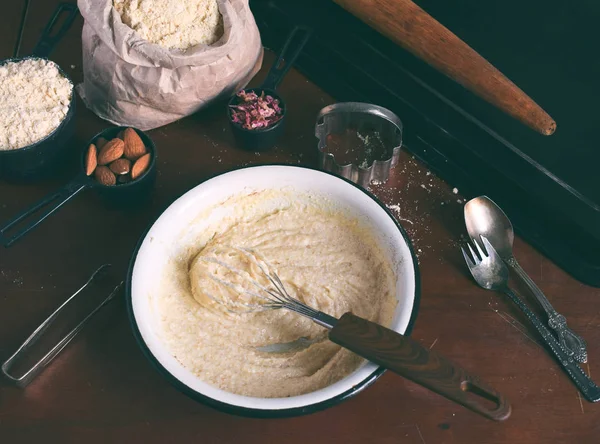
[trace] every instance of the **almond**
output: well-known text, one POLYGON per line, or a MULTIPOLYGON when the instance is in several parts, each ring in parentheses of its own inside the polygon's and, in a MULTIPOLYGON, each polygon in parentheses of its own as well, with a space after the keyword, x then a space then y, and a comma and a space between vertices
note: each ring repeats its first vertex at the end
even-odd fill
POLYGON ((85 158, 85 163, 86 175, 89 176, 93 173, 97 166, 97 150, 95 145, 91 144, 88 149, 85 158))
POLYGON ((117 138, 115 138, 106 143, 100 151, 98 155, 98 165, 106 165, 119 158, 123 155, 124 146, 124 142, 117 138))
POLYGON ((95 171, 95 177, 97 181, 103 185, 108 186, 112 186, 116 184, 116 178, 109 168, 105 166, 98 166, 95 171))
POLYGON ((133 161, 144 155, 146 152, 146 148, 143 142, 137 133, 133 128, 127 128, 123 134, 123 138, 125 146, 124 149, 124 156, 129 159, 133 161))
POLYGON ((123 175, 129 173, 129 172, 131 168, 131 161, 125 158, 120 158, 110 163, 109 167, 112 172, 117 175, 123 175))
POLYGON ((96 141, 95 143, 98 150, 101 150, 108 141, 104 138, 103 137, 99 137, 96 141))
POLYGON ((131 179, 134 180, 138 178, 148 169, 150 162, 150 153, 148 153, 136 160, 131 170, 131 179))

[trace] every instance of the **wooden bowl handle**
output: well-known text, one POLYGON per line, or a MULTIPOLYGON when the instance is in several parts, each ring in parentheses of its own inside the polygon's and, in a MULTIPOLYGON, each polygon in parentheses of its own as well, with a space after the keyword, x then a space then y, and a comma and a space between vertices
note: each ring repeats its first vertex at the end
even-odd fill
POLYGON ((550 136, 556 129, 556 123, 546 112, 505 76, 464 42, 417 5, 409 0, 333 0, 339 5, 411 53, 482 98, 541 134, 550 136))
POLYGON ((510 417, 511 407, 507 400, 500 394, 479 379, 469 374, 463 369, 432 350, 426 349, 408 337, 347 312, 340 319, 329 333, 329 339, 361 356, 441 395, 475 412, 495 421, 502 421, 510 417), (489 404, 483 404, 484 399, 489 404))

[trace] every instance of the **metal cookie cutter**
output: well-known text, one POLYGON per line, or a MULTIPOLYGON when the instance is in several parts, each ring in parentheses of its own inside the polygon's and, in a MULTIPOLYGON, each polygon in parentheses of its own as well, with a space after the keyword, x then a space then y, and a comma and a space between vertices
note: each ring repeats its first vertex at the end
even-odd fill
POLYGON ((111 264, 105 264, 98 268, 92 275, 84 285, 80 288, 55 310, 25 341, 12 356, 11 356, 2 364, 1 371, 10 381, 19 387, 25 387, 58 355, 79 332, 90 319, 103 307, 115 298, 123 284, 123 281, 115 287, 108 297, 97 306, 74 328, 67 334, 37 362, 20 376, 14 376, 9 373, 16 362, 39 340, 65 307, 79 294, 85 289, 108 268, 111 264))
POLYGON ((354 102, 342 102, 325 107, 319 113, 315 129, 315 134, 318 139, 319 161, 320 168, 342 176, 366 188, 373 181, 383 182, 387 181, 391 169, 398 163, 402 142, 402 122, 394 113, 387 109, 373 104, 354 102))

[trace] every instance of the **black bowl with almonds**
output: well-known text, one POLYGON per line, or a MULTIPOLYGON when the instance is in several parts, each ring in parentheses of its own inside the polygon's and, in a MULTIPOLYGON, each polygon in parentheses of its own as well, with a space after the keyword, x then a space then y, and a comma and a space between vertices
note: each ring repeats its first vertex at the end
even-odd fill
POLYGON ((156 176, 156 166, 157 152, 155 144, 149 136, 141 130, 125 127, 111 127, 102 131, 89 140, 81 154, 80 173, 70 182, 17 215, 0 228, 0 243, 7 247, 23 236, 79 193, 84 190, 91 188, 108 201, 119 206, 130 206, 145 202, 153 190, 156 176))

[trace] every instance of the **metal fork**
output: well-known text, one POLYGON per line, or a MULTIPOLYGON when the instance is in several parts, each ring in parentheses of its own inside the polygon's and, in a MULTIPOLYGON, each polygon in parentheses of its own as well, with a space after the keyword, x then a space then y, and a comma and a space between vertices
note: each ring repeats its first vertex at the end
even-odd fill
POLYGON ((508 286, 509 273, 507 267, 486 237, 481 236, 483 248, 473 239, 477 254, 471 244, 467 243, 468 252, 464 247, 460 247, 470 271, 478 285, 485 289, 503 292, 511 299, 533 324, 542 337, 545 344, 586 399, 591 402, 596 402, 600 400, 600 388, 586 375, 575 361, 563 351, 558 342, 535 313, 534 314, 515 292, 508 286))

